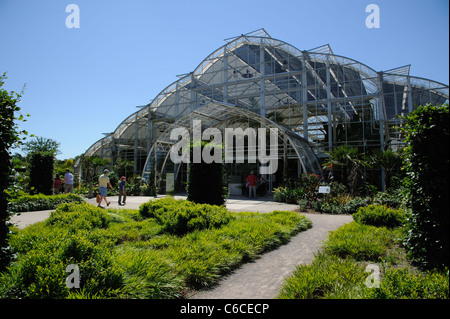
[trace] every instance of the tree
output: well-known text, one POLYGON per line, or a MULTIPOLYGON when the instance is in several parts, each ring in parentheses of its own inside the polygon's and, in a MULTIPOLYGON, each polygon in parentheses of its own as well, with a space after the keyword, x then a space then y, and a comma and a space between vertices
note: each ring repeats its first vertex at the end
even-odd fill
POLYGON ((385 169, 385 183, 384 188, 385 190, 390 188, 392 184, 392 178, 396 170, 400 169, 402 162, 401 156, 398 153, 391 150, 387 150, 383 151, 379 150, 375 150, 369 159, 369 163, 374 167, 383 168, 385 169))
POLYGON ((406 122, 403 130, 406 134, 405 140, 408 145, 405 150, 404 168, 406 172, 405 185, 409 190, 408 199, 411 210, 411 217, 408 224, 409 229, 405 243, 412 257, 424 267, 431 268, 449 267, 449 204, 449 198, 448 194, 450 173, 450 163, 447 146, 450 137, 449 130, 449 104, 436 106, 429 104, 424 106, 420 106, 406 117, 406 122))
POLYGON ((30 155, 34 153, 49 153, 53 156, 60 154, 59 148, 60 144, 56 141, 52 139, 43 137, 35 137, 34 139, 23 144, 22 149, 23 151, 29 155, 30 155))
POLYGON ((352 194, 356 194, 359 192, 364 180, 364 167, 370 167, 369 163, 363 159, 363 154, 358 153, 358 149, 350 147, 349 145, 342 145, 329 153, 330 156, 329 161, 324 164, 325 169, 331 166, 333 171, 338 172, 336 180, 348 186, 352 194))
POLYGON ((10 176, 12 168, 11 156, 10 152, 12 148, 20 145, 28 133, 24 130, 19 129, 17 122, 25 120, 23 115, 15 116, 21 110, 17 105, 20 100, 23 91, 19 94, 13 91, 9 92, 2 88, 7 77, 5 72, 0 77, 0 273, 8 265, 12 255, 8 242, 10 213, 8 209, 8 199, 5 190, 10 185, 10 176))

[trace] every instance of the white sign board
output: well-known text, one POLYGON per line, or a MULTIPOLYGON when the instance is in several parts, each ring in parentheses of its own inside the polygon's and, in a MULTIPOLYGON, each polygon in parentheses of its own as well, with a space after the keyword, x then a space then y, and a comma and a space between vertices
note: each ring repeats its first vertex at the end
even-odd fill
POLYGON ((323 193, 327 194, 330 193, 330 187, 328 186, 319 186, 319 193, 323 193))
POLYGON ((174 173, 167 173, 166 176, 166 192, 173 192, 174 190, 174 173))

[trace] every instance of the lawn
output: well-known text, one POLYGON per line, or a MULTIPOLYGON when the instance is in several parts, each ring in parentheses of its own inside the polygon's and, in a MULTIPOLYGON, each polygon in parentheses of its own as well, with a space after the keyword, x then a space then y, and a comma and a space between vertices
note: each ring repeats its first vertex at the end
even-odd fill
POLYGON ((11 245, 17 256, 6 272, 0 274, 0 298, 183 298, 188 290, 211 286, 222 276, 244 263, 254 259, 260 254, 286 243, 292 235, 311 227, 311 220, 295 212, 275 211, 271 213, 229 212, 224 207, 196 204, 186 201, 167 198, 143 204, 138 210, 103 210, 86 203, 78 204, 63 204, 45 221, 30 226, 22 230, 15 229, 10 239, 11 245), (80 288, 66 288, 66 267, 71 264, 78 265, 80 272, 80 288))

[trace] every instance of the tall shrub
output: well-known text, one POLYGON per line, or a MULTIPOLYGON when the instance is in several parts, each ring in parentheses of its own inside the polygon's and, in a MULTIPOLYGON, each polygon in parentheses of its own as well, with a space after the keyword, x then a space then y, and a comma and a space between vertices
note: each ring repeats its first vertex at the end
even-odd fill
POLYGON ((407 146, 404 167, 407 174, 405 185, 409 190, 409 201, 412 211, 412 216, 409 220, 409 230, 406 244, 412 257, 424 266, 431 268, 449 266, 449 198, 448 194, 449 188, 449 169, 450 165, 448 152, 449 130, 449 106, 447 104, 439 106, 427 105, 419 107, 406 118, 406 124, 405 129, 407 146))
POLYGON ((15 92, 9 92, 1 88, 6 78, 5 72, 0 78, 0 272, 8 265, 11 256, 11 252, 8 244, 9 226, 10 213, 8 210, 8 199, 5 190, 9 186, 10 180, 9 179, 12 167, 10 150, 12 146, 19 144, 21 140, 20 135, 26 133, 26 131, 20 131, 16 121, 23 121, 23 115, 16 116, 16 112, 21 111, 17 104, 20 99, 21 95, 15 92))
MULTIPOLYGON (((223 205, 225 201, 226 189, 225 191, 223 182, 224 168, 223 163, 205 163, 202 158, 201 163, 190 163, 189 167, 187 193, 187 199, 196 203, 200 203, 214 205, 223 205)), ((201 147, 202 152, 205 147, 210 147, 204 142, 202 142, 201 147)), ((191 154, 193 148, 191 144, 191 154)))
POLYGON ((53 174, 54 156, 50 153, 42 153, 38 152, 31 155, 30 166, 30 180, 29 184, 31 188, 33 193, 41 193, 47 195, 52 195, 53 174))

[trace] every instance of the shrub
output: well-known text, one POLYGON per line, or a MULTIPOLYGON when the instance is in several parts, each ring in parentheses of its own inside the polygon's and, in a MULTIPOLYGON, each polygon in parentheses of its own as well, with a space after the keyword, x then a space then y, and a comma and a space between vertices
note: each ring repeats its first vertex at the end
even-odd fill
POLYGON ((70 203, 60 205, 55 211, 51 213, 50 217, 46 220, 46 224, 60 227, 64 227, 70 230, 75 231, 83 229, 86 230, 90 230, 94 228, 107 228, 111 218, 105 210, 87 203, 79 204, 70 203))
POLYGON ((83 203, 84 201, 83 197, 79 195, 74 194, 70 194, 48 195, 39 194, 37 195, 25 195, 15 199, 12 199, 9 204, 9 209, 14 212, 22 212, 55 209, 59 205, 63 203, 83 203))
POLYGON ((30 178, 29 185, 32 192, 37 194, 42 193, 46 195, 51 195, 52 193, 53 177, 54 155, 49 152, 37 152, 31 154, 30 165, 30 178))
POLYGON ((65 281, 68 275, 65 271, 68 264, 76 264, 80 270, 80 287, 94 294, 98 294, 104 297, 109 296, 123 284, 119 266, 114 261, 114 257, 111 248, 106 242, 100 243, 91 241, 87 232, 81 231, 72 234, 65 229, 57 228, 47 228, 45 232, 38 235, 28 251, 20 256, 12 265, 7 273, 3 273, 0 278, 0 297, 5 298, 67 298, 71 292, 66 286, 65 281))
POLYGON ((450 258, 449 236, 448 235, 450 215, 448 210, 450 205, 448 193, 450 174, 450 161, 447 148, 443 146, 443 141, 449 141, 449 104, 438 106, 428 105, 419 107, 406 118, 406 124, 404 130, 406 134, 405 140, 409 146, 406 148, 404 165, 407 175, 404 185, 410 190, 409 203, 413 213, 409 221, 409 233, 405 244, 413 258, 424 266, 429 268, 449 266, 450 258))
POLYGON ((402 226, 406 221, 407 216, 405 211, 402 209, 392 209, 387 207, 383 205, 370 205, 366 207, 360 207, 356 213, 352 215, 353 219, 357 222, 361 224, 371 225, 379 227, 383 226, 391 228, 402 226))
POLYGON ((358 208, 367 206, 370 202, 371 201, 370 198, 358 197, 354 197, 356 198, 351 199, 343 206, 342 211, 343 213, 348 214, 355 214, 358 208))
POLYGON ((230 222, 233 218, 231 214, 225 207, 205 204, 196 204, 189 201, 169 199, 151 201, 140 206, 140 210, 141 214, 155 219, 158 223, 162 225, 163 230, 169 233, 177 235, 183 235, 194 230, 198 230, 210 228, 218 228, 230 222))
POLYGON ((373 202, 376 204, 383 205, 387 206, 391 208, 398 208, 403 207, 405 206, 403 202, 404 200, 404 193, 403 195, 404 189, 399 189, 401 190, 391 190, 388 192, 378 192, 374 197, 373 202))
POLYGON ((324 243, 324 251, 327 253, 336 255, 342 258, 349 257, 359 261, 377 261, 381 258, 385 257, 389 246, 393 245, 394 239, 393 232, 383 227, 379 228, 371 225, 363 225, 355 222, 351 222, 330 233, 327 239, 324 243))
POLYGON ((296 269, 290 277, 286 278, 282 288, 277 298, 284 299, 311 299, 334 298, 354 298, 357 292, 356 288, 361 286, 367 276, 362 265, 357 264, 349 259, 342 259, 332 255, 318 254, 310 265, 304 265, 296 266, 296 269))
MULTIPOLYGON (((196 203, 201 203, 213 205, 224 205, 226 197, 228 193, 228 189, 224 184, 224 166, 222 162, 218 163, 214 162, 210 163, 205 163, 202 158, 200 163, 190 162, 188 172, 187 199, 196 203)), ((211 145, 205 141, 201 141, 199 147, 202 153, 206 151, 212 152, 216 152, 215 147, 219 147, 222 148, 222 145, 211 147, 211 145)), ((195 146, 190 145, 191 159, 192 157, 193 150, 195 146)))
POLYGON ((273 195, 274 201, 279 202, 285 202, 286 196, 285 194, 286 188, 282 187, 277 187, 279 188, 274 188, 273 193, 273 195))
POLYGON ((367 298, 380 299, 449 299, 449 279, 448 272, 439 272, 415 273, 407 268, 389 268, 385 270, 384 276, 379 288, 367 290, 367 298))

